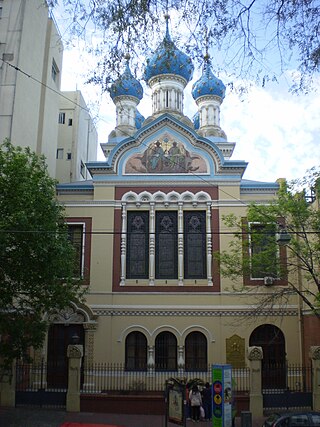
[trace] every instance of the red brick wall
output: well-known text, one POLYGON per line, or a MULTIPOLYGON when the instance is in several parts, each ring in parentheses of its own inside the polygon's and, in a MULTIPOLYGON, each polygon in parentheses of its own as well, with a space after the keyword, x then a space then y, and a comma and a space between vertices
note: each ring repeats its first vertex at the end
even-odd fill
POLYGON ((320 319, 313 315, 303 316, 302 320, 303 340, 303 355, 305 364, 309 364, 310 360, 309 356, 310 346, 320 346, 320 319))
POLYGON ((104 395, 81 395, 80 406, 82 412, 114 413, 154 415, 160 415, 165 414, 165 403, 163 395, 147 395, 111 395, 110 396, 104 395))

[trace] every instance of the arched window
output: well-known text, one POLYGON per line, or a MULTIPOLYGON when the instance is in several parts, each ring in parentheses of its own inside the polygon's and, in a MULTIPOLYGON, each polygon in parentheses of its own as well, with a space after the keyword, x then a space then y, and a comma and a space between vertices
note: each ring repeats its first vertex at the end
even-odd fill
POLYGON ((205 371, 208 369, 207 352, 207 340, 205 336, 200 332, 192 332, 186 337, 185 344, 185 367, 186 371, 205 371))
POLYGON ((143 333, 139 332, 132 332, 126 337, 125 348, 125 366, 126 370, 147 370, 147 340, 143 333))
POLYGON ((158 371, 173 371, 177 370, 177 342, 176 338, 172 333, 168 332, 162 332, 156 337, 155 344, 155 369, 158 371))

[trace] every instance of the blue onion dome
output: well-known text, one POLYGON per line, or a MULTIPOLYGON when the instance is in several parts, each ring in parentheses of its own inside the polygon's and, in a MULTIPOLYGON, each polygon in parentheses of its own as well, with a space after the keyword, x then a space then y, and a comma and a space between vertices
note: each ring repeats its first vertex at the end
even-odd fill
POLYGON ((190 58, 176 47, 170 36, 169 31, 168 22, 169 16, 166 14, 166 34, 163 41, 160 44, 154 53, 151 58, 147 59, 147 64, 145 68, 144 78, 147 83, 152 77, 162 74, 172 74, 181 76, 188 82, 192 79, 194 67, 190 58))
POLYGON ((193 117, 192 119, 195 131, 196 129, 197 131, 200 127, 200 115, 198 111, 193 117))
POLYGON ((143 89, 141 83, 137 80, 133 76, 129 67, 129 62, 130 56, 126 54, 125 59, 127 60, 126 67, 124 72, 111 86, 109 91, 111 96, 112 100, 119 96, 131 96, 139 99, 139 102, 143 97, 143 89))
POLYGON ((224 99, 225 95, 226 88, 222 81, 215 76, 212 71, 209 59, 209 55, 205 55, 205 62, 202 75, 198 81, 193 84, 192 89, 192 97, 196 100, 202 96, 207 95, 214 95, 224 99))
POLYGON ((135 123, 136 128, 139 129, 142 127, 142 123, 144 122, 145 118, 138 110, 136 110, 136 114, 135 123))

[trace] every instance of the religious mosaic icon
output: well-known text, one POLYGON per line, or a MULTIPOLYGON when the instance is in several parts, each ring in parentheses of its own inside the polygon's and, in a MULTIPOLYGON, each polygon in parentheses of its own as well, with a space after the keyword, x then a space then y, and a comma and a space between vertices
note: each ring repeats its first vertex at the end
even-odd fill
POLYGON ((189 173, 193 172, 202 173, 207 173, 207 166, 205 160, 200 155, 189 152, 181 142, 178 142, 168 135, 164 135, 163 137, 158 139, 148 146, 143 153, 133 155, 128 160, 125 169, 125 173, 162 173, 166 174, 175 173, 189 173))

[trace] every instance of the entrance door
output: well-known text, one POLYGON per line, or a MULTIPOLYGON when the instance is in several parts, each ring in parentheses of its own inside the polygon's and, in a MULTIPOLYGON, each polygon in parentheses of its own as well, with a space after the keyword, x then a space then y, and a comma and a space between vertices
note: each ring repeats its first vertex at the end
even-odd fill
POLYGON ((54 324, 50 326, 48 334, 48 354, 47 379, 48 387, 55 388, 67 388, 68 384, 68 369, 67 346, 73 342, 72 337, 76 335, 79 337, 79 344, 84 345, 84 332, 83 325, 79 324, 61 325, 63 324, 54 324))
POLYGON ((282 389, 286 387, 286 364, 285 341, 282 331, 277 327, 271 324, 268 324, 257 327, 252 333, 249 340, 249 346, 261 346, 263 351, 262 370, 262 389, 282 389))

